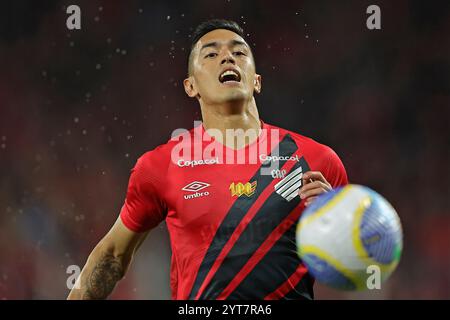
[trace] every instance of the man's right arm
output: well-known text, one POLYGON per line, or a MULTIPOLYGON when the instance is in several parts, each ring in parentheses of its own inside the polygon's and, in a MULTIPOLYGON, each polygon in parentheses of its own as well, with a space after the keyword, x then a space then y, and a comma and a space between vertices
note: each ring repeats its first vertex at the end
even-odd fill
POLYGON ((128 268, 136 251, 147 236, 148 232, 140 233, 133 232, 125 226, 119 217, 111 229, 101 241, 96 246, 90 255, 74 287, 69 294, 68 299, 105 299, 110 295, 118 281, 122 279, 128 268))

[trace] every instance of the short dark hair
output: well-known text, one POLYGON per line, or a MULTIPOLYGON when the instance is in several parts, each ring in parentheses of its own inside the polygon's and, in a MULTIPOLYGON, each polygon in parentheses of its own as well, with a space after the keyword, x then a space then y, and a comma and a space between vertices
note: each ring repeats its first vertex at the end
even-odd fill
POLYGON ((192 56, 192 52, 195 46, 201 37, 210 32, 217 29, 225 29, 233 32, 244 38, 244 31, 242 27, 237 23, 235 21, 223 19, 212 19, 203 22, 197 26, 193 33, 191 37, 191 44, 190 51, 188 59, 188 66, 189 70, 188 72, 190 75, 191 62, 192 56))
POLYGON ((201 37, 210 32, 217 29, 225 29, 233 32, 244 38, 244 32, 241 26, 237 23, 235 21, 222 19, 212 19, 203 22, 197 26, 192 35, 191 46, 191 51, 201 37))

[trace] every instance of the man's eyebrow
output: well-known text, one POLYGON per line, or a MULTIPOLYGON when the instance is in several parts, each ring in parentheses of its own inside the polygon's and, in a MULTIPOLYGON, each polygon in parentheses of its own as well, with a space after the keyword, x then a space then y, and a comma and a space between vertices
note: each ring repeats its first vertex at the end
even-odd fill
POLYGON ((245 42, 238 40, 231 40, 231 45, 233 46, 242 45, 247 47, 247 44, 245 42))
POLYGON ((212 42, 205 44, 201 47, 200 51, 201 51, 206 48, 211 47, 218 47, 218 43, 216 42, 212 42))

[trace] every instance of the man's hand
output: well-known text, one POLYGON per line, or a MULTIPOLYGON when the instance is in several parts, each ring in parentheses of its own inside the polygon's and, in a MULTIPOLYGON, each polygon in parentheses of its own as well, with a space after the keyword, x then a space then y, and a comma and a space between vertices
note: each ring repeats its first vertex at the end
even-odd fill
POLYGON ((331 185, 319 171, 309 171, 304 173, 302 179, 303 181, 302 186, 299 191, 300 199, 306 199, 305 206, 309 206, 320 194, 331 191, 332 187, 331 185))

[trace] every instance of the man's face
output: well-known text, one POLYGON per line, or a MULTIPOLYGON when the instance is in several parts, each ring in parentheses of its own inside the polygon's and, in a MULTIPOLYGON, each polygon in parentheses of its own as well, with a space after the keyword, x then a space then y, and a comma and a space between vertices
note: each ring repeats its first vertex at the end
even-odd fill
POLYGON ((255 89, 258 93, 260 89, 260 76, 255 73, 255 66, 251 51, 246 42, 237 34, 231 31, 223 29, 218 29, 210 32, 201 37, 193 49, 191 61, 190 77, 185 80, 185 88, 188 95, 192 97, 199 96, 205 103, 212 104, 217 104, 229 102, 236 100, 250 100, 253 96, 255 89))

